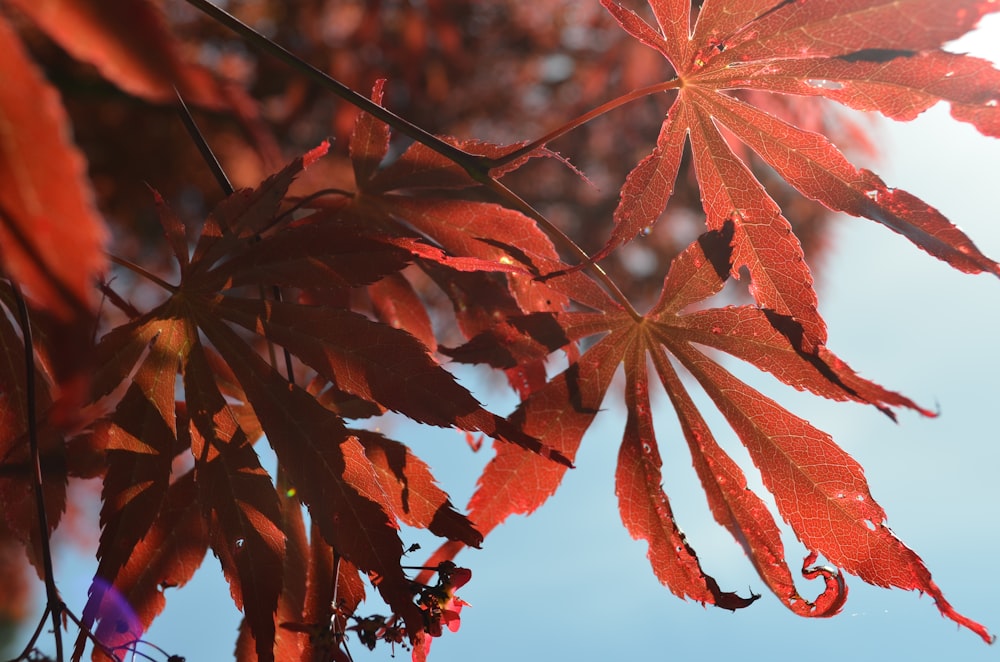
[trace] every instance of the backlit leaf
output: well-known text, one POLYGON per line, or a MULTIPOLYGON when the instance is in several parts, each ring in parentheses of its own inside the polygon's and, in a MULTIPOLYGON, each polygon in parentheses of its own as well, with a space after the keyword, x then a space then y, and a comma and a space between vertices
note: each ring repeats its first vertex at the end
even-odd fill
POLYGON ((625 433, 619 451, 615 482, 622 521, 633 537, 649 542, 648 556, 657 578, 676 595, 733 610, 749 606, 758 596, 743 598, 734 593, 723 593, 715 580, 704 572, 697 558, 677 524, 661 484, 661 461, 654 434, 649 398, 647 375, 640 364, 645 358, 644 348, 638 342, 630 346, 625 397, 628 414, 625 424, 625 433))
POLYGON ((460 540, 471 547, 479 547, 483 537, 466 517, 455 511, 448 497, 437 485, 426 464, 410 452, 406 446, 376 433, 364 431, 355 431, 366 455, 377 471, 383 488, 390 497, 397 518, 411 526, 426 528, 438 536, 454 540, 460 540))
POLYGON ((874 173, 854 168, 827 139, 797 128, 731 96, 730 90, 743 88, 825 96, 867 109, 881 108, 889 116, 908 120, 940 99, 952 101, 955 117, 973 122, 986 133, 994 132, 997 99, 988 81, 998 76, 988 63, 935 49, 969 30, 984 13, 998 10, 992 3, 970 0, 958 2, 855 0, 848 2, 747 2, 734 9, 724 2, 705 2, 690 33, 687 2, 650 1, 657 27, 610 0, 601 1, 626 31, 660 53, 671 63, 678 78, 663 89, 678 89, 654 151, 631 172, 622 190, 611 238, 596 260, 653 225, 659 218, 673 190, 686 138, 690 141, 709 229, 720 229, 725 221, 733 221, 734 269, 748 268, 752 292, 759 305, 789 317, 802 328, 800 349, 811 353, 826 342, 826 329, 816 309, 816 298, 799 243, 781 212, 719 130, 723 124, 801 192, 833 209, 877 220, 910 239, 914 244, 963 271, 1000 273, 1000 268, 940 213, 909 193, 886 186, 874 173), (959 78, 953 83, 933 84, 930 73, 918 73, 917 61, 925 60, 946 79, 959 78))
POLYGON ((228 297, 214 304, 215 314, 252 330, 259 329, 266 337, 287 348, 342 389, 405 414, 415 420, 434 425, 479 431, 525 447, 566 463, 566 458, 509 424, 503 419, 484 410, 474 397, 428 356, 424 347, 409 334, 383 324, 375 323, 354 312, 276 302, 265 302, 228 297))

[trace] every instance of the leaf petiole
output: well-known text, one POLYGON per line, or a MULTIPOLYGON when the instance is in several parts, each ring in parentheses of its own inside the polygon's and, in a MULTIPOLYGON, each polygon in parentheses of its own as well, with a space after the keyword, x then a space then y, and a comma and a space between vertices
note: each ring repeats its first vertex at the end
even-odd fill
POLYGON ((287 198, 288 201, 296 200, 293 205, 276 216, 273 223, 261 231, 262 234, 286 218, 291 214, 299 210, 317 199, 328 196, 340 196, 344 198, 352 199, 357 195, 353 192, 337 188, 325 188, 312 193, 297 199, 293 198, 287 198))
POLYGON ((489 170, 514 162, 597 117, 623 105, 652 94, 678 89, 681 85, 679 77, 670 80, 634 90, 607 102, 554 129, 541 137, 501 157, 488 160, 489 170))

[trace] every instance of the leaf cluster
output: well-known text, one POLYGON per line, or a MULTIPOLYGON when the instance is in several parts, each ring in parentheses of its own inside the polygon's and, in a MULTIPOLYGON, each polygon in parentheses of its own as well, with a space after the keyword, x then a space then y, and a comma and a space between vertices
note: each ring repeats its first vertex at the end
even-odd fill
MULTIPOLYGON (((244 616, 235 652, 245 659, 350 659, 346 638, 412 646, 414 659, 425 658, 432 638, 457 627, 463 601, 455 593, 472 575, 451 560, 513 514, 533 512, 555 493, 621 369, 627 416, 614 474, 622 522, 633 537, 646 541, 654 575, 677 596, 737 611, 761 597, 726 590, 705 570, 675 519, 663 483, 650 394, 658 383, 671 403, 714 519, 735 537, 769 590, 796 615, 826 617, 841 611, 847 596, 845 572, 876 585, 928 592, 944 615, 991 642, 987 628, 952 609, 919 557, 891 532, 859 465, 827 435, 730 373, 725 356, 740 359, 794 388, 825 398, 933 415, 906 397, 862 377, 831 351, 789 198, 791 191, 826 208, 879 222, 961 272, 1000 274, 1000 268, 938 210, 848 161, 815 117, 819 97, 905 121, 940 101, 986 136, 1000 137, 1000 73, 988 62, 941 49, 999 7, 991 0, 741 0, 653 0, 636 11, 609 0, 600 3, 633 45, 657 57, 659 76, 530 141, 509 144, 442 137, 391 112, 385 79, 376 78, 369 98, 305 63, 205 1, 190 0, 213 24, 177 23, 180 35, 228 28, 345 103, 334 116, 340 154, 325 139, 254 185, 233 189, 208 140, 184 117, 225 197, 194 221, 156 190, 146 194, 169 260, 140 264, 124 239, 108 243, 109 227, 93 203, 96 181, 66 129, 79 124, 26 48, 35 29, 122 94, 154 107, 175 105, 175 92, 205 113, 241 125, 261 162, 278 160, 280 126, 252 93, 188 58, 154 2, 121 0, 118 14, 87 0, 59 2, 53 10, 17 0, 17 19, 0 16, 0 42, 13 45, 0 57, 0 130, 0 181, 0 341, 6 361, 0 362, 0 542, 20 544, 46 584, 53 620, 64 611, 52 575, 48 538, 64 517, 70 480, 100 478, 98 563, 73 654, 79 659, 90 636, 95 660, 135 650, 173 588, 185 585, 211 549, 244 616), (571 169, 549 145, 645 100, 656 104, 660 126, 655 148, 628 171, 596 249, 581 247, 548 212, 574 196, 529 204, 533 169, 571 169), (463 514, 409 445, 379 432, 374 419, 387 411, 427 425, 492 438, 494 451, 463 514), (699 228, 663 266, 655 291, 629 285, 603 265, 663 226, 682 224, 667 206, 697 206, 699 228), (487 365, 503 377, 520 402, 509 416, 488 410, 444 366, 449 362, 487 365), (749 489, 745 472, 717 442, 690 390, 703 390, 745 447, 778 511, 749 489), (808 552, 800 573, 825 585, 818 598, 804 598, 795 585, 775 514, 790 527, 808 552), (423 567, 407 567, 400 526, 424 528, 443 541, 423 567), (366 581, 393 615, 363 616, 366 581), (733 280, 746 283, 749 299, 732 306, 722 292, 733 280), (264 469, 258 448, 266 443, 278 457, 275 471, 264 469)), ((400 53, 379 63, 434 101, 452 97, 414 67, 443 67, 440 81, 472 76, 451 58, 470 36, 454 28, 472 17, 428 6, 432 21, 408 16, 400 53)), ((361 9, 342 38, 383 39, 376 9, 361 9)), ((448 106, 449 122, 462 127, 461 106, 448 106)), ((24 595, 13 575, 2 588, 24 595)))

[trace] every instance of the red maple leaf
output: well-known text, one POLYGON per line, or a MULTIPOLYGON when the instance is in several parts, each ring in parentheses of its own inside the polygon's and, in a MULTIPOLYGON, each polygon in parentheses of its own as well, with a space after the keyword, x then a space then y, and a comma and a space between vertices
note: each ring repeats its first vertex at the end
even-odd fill
POLYGON ((683 0, 650 0, 657 28, 611 0, 601 1, 629 33, 667 58, 676 76, 661 87, 677 91, 653 152, 631 172, 623 187, 611 239, 596 260, 657 222, 671 194, 686 142, 690 143, 709 229, 718 229, 731 220, 734 228, 734 276, 741 267, 749 271, 754 298, 761 306, 795 319, 802 327, 802 349, 809 350, 826 342, 826 329, 816 309, 811 277, 798 243, 781 211, 730 145, 727 135, 734 135, 803 194, 835 210, 876 220, 910 239, 917 246, 963 271, 1000 273, 1000 266, 980 253, 970 239, 932 207, 905 191, 890 188, 873 172, 855 168, 825 136, 803 130, 740 99, 733 90, 747 89, 825 96, 858 108, 880 110, 892 118, 909 119, 941 99, 951 102, 954 116, 974 123, 982 132, 995 136, 1000 115, 995 96, 1000 74, 985 61, 940 51, 942 44, 969 31, 983 14, 998 10, 994 3, 972 0, 958 2, 865 0, 842 2, 804 2, 757 0, 741 3, 705 2, 695 17, 690 3, 683 0), (938 84, 936 74, 950 82, 938 84))
MULTIPOLYGON (((817 555, 873 584, 919 590, 933 596, 943 614, 990 640, 985 628, 952 610, 919 558, 896 538, 885 524, 885 514, 870 495, 861 467, 826 435, 731 375, 702 346, 733 354, 793 386, 833 399, 868 403, 886 412, 901 406, 930 415, 906 398, 860 377, 824 347, 810 355, 798 347, 799 326, 784 324, 767 310, 750 306, 690 310, 721 290, 734 264, 731 223, 705 234, 672 263, 660 300, 645 316, 636 315, 605 296, 603 306, 576 272, 550 281, 570 295, 580 286, 579 300, 597 311, 555 315, 569 340, 600 337, 576 362, 523 402, 512 417, 525 431, 571 458, 601 405, 618 364, 625 364, 627 419, 616 472, 616 490, 623 522, 633 536, 647 541, 653 571, 675 594, 729 609, 747 607, 754 599, 723 591, 701 566, 694 550, 675 521, 661 483, 660 460, 653 428, 647 371, 650 364, 673 404, 715 518, 743 546, 762 579, 784 604, 800 615, 830 616, 842 609, 847 589, 837 569, 811 566, 817 555), (810 551, 801 571, 806 578, 823 577, 827 587, 817 599, 807 600, 798 593, 786 563, 778 528, 763 501, 749 489, 742 470, 717 444, 679 377, 677 363, 694 376, 740 438, 777 503, 778 512, 810 551)), ((555 492, 566 469, 503 444, 485 470, 469 506, 471 518, 485 534, 512 513, 530 513, 555 492)), ((475 361, 479 350, 469 347, 464 359, 475 361)), ((449 544, 445 557, 458 549, 449 544)))

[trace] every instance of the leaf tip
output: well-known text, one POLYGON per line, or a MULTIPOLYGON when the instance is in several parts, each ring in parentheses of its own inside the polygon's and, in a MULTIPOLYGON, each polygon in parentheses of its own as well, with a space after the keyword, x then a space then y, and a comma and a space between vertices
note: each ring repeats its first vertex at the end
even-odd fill
POLYGON ((303 168, 308 167, 320 158, 327 154, 329 150, 332 138, 327 138, 321 142, 318 146, 305 153, 302 158, 303 168))

